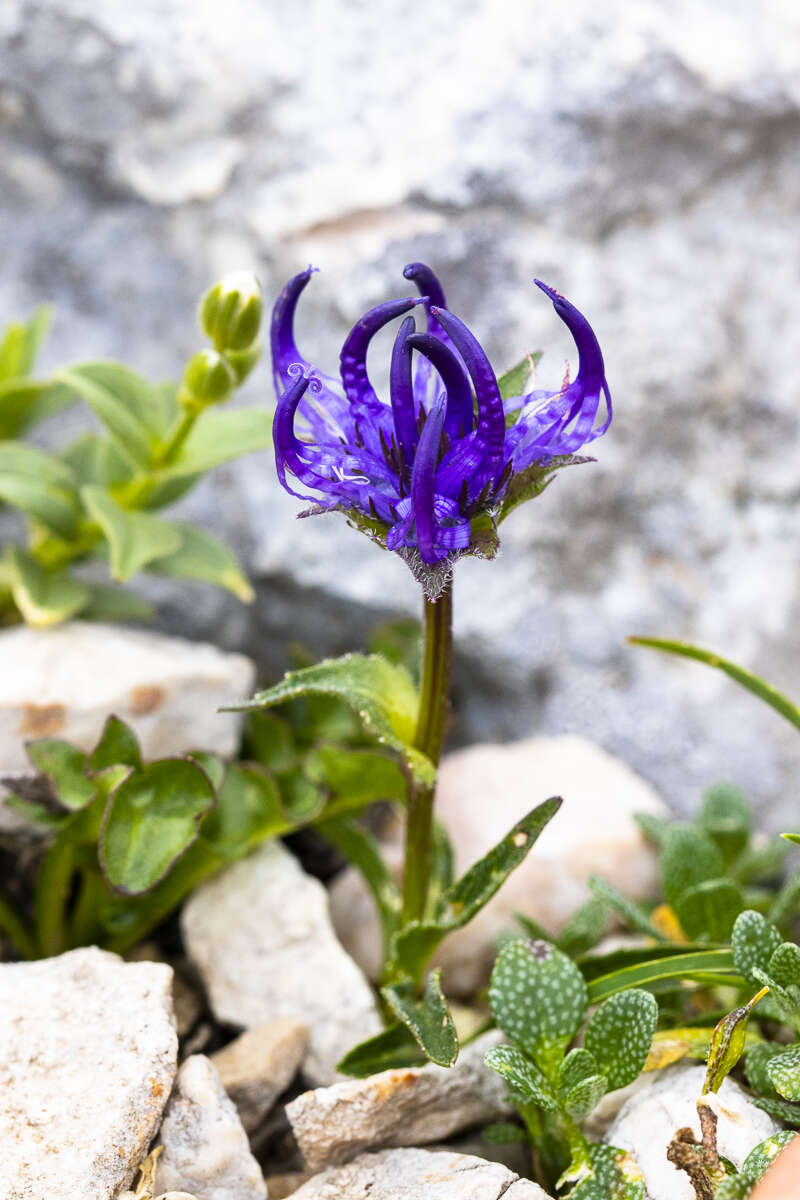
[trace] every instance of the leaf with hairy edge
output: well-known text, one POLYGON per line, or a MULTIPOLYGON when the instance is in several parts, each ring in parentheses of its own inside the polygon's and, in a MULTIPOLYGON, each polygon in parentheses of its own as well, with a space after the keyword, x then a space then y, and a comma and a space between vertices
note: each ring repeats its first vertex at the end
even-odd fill
POLYGON ((89 588, 70 578, 65 572, 48 572, 30 555, 17 546, 11 545, 6 548, 4 561, 14 602, 28 625, 37 628, 46 628, 78 614, 87 604, 90 598, 89 588))
POLYGON ((769 1061, 766 1068, 770 1081, 779 1095, 790 1101, 796 1102, 800 1100, 800 1045, 795 1045, 775 1056, 769 1061))
POLYGON ((706 650, 686 643, 646 637, 628 637, 628 642, 699 661, 722 671, 742 686, 766 702, 798 729, 800 729, 800 708, 776 689, 757 676, 734 663, 706 650))
POLYGON ((667 940, 662 932, 654 925, 646 911, 640 904, 627 897, 608 881, 597 876, 591 876, 588 881, 589 885, 595 896, 604 901, 615 911, 619 914, 630 927, 651 937, 656 941, 663 942, 667 940))
POLYGON ((35 767, 49 779, 57 799, 69 812, 76 812, 89 804, 96 792, 96 786, 85 774, 87 755, 69 743, 58 739, 46 738, 26 743, 28 756, 35 767))
POLYGON ((409 1029, 428 1059, 443 1067, 451 1067, 457 1059, 459 1047, 455 1027, 446 1001, 441 989, 441 970, 435 970, 428 978, 422 998, 416 1000, 413 983, 405 982, 387 986, 381 989, 381 994, 395 1014, 409 1029))
POLYGON ((363 1078, 391 1069, 416 1067, 424 1065, 426 1060, 417 1041, 407 1026, 401 1022, 397 1022, 351 1049, 337 1065, 337 1070, 343 1074, 363 1078))
POLYGON ((557 1064, 586 1016, 587 988, 579 969, 569 957, 548 942, 518 939, 504 945, 498 956, 491 977, 489 996, 492 1013, 499 1027, 535 1059, 546 1075, 557 1064))
MULTIPOLYGON (((218 791, 217 806, 203 819, 202 837, 224 860, 235 861, 260 842, 289 832, 294 825, 286 813, 277 783, 269 773, 260 767, 235 763, 228 766, 218 791)), ((203 759, 198 757, 199 766, 204 767, 203 759)))
POLYGON ((129 726, 115 715, 111 715, 107 719, 99 742, 89 757, 87 765, 92 772, 102 771, 111 766, 121 764, 140 769, 142 765, 140 747, 135 734, 129 726))
POLYGON ((773 953, 781 945, 782 940, 779 930, 761 914, 754 910, 746 910, 736 919, 731 936, 731 945, 736 968, 748 981, 755 982, 754 970, 767 971, 773 953))
POLYGON ((107 490, 93 485, 81 488, 81 496, 90 515, 100 526, 109 544, 111 573, 120 582, 126 582, 146 565, 175 552, 180 548, 182 536, 177 525, 146 514, 125 509, 118 504, 107 490))
POLYGON ((639 963, 592 979, 588 986, 589 1002, 593 1004, 619 992, 638 986, 650 986, 662 980, 673 979, 693 980, 708 985, 727 985, 739 987, 743 982, 740 974, 735 972, 733 954, 728 950, 709 950, 687 953, 678 953, 648 962, 639 963))
POLYGON ((202 769, 194 763, 183 759, 164 759, 132 772, 112 793, 103 820, 99 845, 100 862, 106 879, 114 889, 125 894, 136 895, 148 890, 163 879, 175 862, 197 838, 200 822, 216 803, 215 791, 202 769))
POLYGON ((663 890, 668 903, 674 908, 687 890, 712 879, 718 879, 723 873, 723 860, 721 852, 712 840, 693 826, 685 825, 675 825, 666 833, 662 849, 660 863, 663 890))
POLYGON ((497 522, 499 525, 519 505, 541 494, 553 480, 558 470, 568 466, 585 464, 596 461, 592 457, 573 455, 557 456, 546 462, 534 464, 511 477, 504 496, 497 522))
POLYGON ((298 697, 317 694, 337 697, 357 712, 364 726, 381 743, 401 752, 415 777, 423 783, 431 784, 435 776, 434 766, 426 756, 413 748, 418 706, 418 694, 408 672, 377 655, 348 654, 341 658, 324 660, 316 665, 289 673, 276 685, 255 695, 251 701, 228 707, 222 711, 252 711, 270 707, 298 697))
POLYGON ((169 479, 201 474, 223 463, 248 453, 272 448, 272 434, 273 414, 267 410, 253 407, 220 410, 207 409, 199 418, 186 439, 176 460, 159 472, 160 478, 169 479))
POLYGON ((557 1099, 541 1070, 517 1046, 507 1045, 491 1047, 485 1056, 485 1063, 503 1077, 518 1094, 546 1111, 556 1111, 558 1107, 557 1099))
POLYGON ((391 939, 398 926, 401 908, 401 895, 396 880, 384 861, 378 842, 363 825, 349 818, 340 817, 333 820, 323 821, 317 824, 317 831, 341 852, 349 862, 360 872, 372 895, 380 918, 384 942, 384 958, 388 955, 391 939))
POLYGON ((57 371, 54 378, 70 387, 85 401, 108 431, 120 453, 137 467, 146 469, 151 466, 156 445, 167 432, 161 427, 162 411, 160 403, 154 396, 152 386, 143 378, 128 368, 114 362, 98 361, 77 365, 57 371))
POLYGON ((676 903, 675 911, 682 928, 691 939, 700 941, 727 942, 730 938, 733 926, 745 903, 741 887, 733 881, 723 878, 704 882, 685 891, 676 903))
POLYGON ((394 939, 393 958, 398 967, 414 979, 418 977, 425 964, 446 934, 467 924, 497 891, 508 876, 524 859, 544 828, 561 806, 561 798, 551 798, 536 807, 511 829, 505 838, 476 863, 451 887, 442 894, 439 905, 440 914, 435 921, 411 922, 394 939))
POLYGON ((224 543, 206 531, 186 523, 170 522, 169 527, 178 533, 180 541, 177 548, 167 555, 149 560, 149 570, 154 573, 212 583, 231 592, 244 603, 252 603, 255 594, 252 587, 235 555, 224 543))
POLYGON ((598 1064, 599 1071, 607 1076, 609 1089, 621 1088, 634 1081, 643 1069, 650 1050, 658 1019, 658 1006, 654 996, 638 988, 615 995, 605 1001, 589 1020, 584 1039, 585 1048, 592 1053, 598 1064))

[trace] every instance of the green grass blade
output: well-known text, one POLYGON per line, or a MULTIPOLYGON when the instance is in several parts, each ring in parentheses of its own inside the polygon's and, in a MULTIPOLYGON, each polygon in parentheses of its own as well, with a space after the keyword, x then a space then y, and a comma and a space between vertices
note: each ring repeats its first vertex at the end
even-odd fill
POLYGON ((736 973, 732 951, 725 949, 680 954, 640 963, 610 973, 592 980, 588 986, 590 1004, 595 1004, 621 991, 636 987, 645 987, 666 979, 684 979, 715 985, 744 986, 744 980, 736 973))

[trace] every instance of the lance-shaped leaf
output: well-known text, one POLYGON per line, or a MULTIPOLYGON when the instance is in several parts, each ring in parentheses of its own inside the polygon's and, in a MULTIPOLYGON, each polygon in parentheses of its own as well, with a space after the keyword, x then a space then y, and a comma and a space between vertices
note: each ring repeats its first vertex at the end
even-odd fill
POLYGON ((93 772, 100 772, 109 767, 122 764, 136 769, 142 768, 141 752, 137 738, 131 727, 113 714, 107 718, 100 740, 88 759, 88 768, 93 772))
POLYGON ((179 535, 179 545, 176 549, 162 557, 157 557, 149 560, 149 570, 154 573, 212 583, 231 592, 245 603, 251 603, 254 598, 254 592, 237 558, 225 544, 206 531, 185 523, 172 522, 169 527, 179 535))
POLYGON ((516 1046, 508 1045, 501 1045, 490 1048, 485 1057, 486 1064, 501 1075, 511 1086, 514 1092, 520 1096, 526 1103, 533 1103, 547 1111, 557 1111, 558 1101, 550 1085, 539 1067, 516 1046))
POLYGON ((619 914, 630 928, 646 934, 657 941, 666 941, 665 935, 652 922, 647 912, 642 905, 626 896, 610 882, 597 876, 591 876, 588 881, 591 889, 597 898, 605 902, 608 906, 619 914))
POLYGON ((800 1045, 794 1045, 771 1059, 767 1064, 767 1073, 774 1088, 781 1096, 790 1101, 800 1101, 800 1045))
POLYGON ((17 546, 11 545, 6 548, 3 565, 6 569, 14 602, 28 625, 37 628, 46 628, 76 615, 86 607, 91 597, 90 589, 69 577, 65 572, 51 572, 46 570, 30 555, 17 546))
POLYGON ((174 462, 159 471, 161 478, 170 479, 201 474, 225 462, 255 451, 272 448, 272 436, 273 414, 267 410, 251 407, 231 409, 207 409, 196 422, 174 462))
POLYGON ((779 930, 761 914, 754 910, 745 910, 737 918, 732 931, 731 942, 736 969, 748 980, 755 982, 754 970, 767 971, 773 954, 781 944, 782 940, 779 930))
POLYGON ((592 1004, 632 987, 647 987, 664 980, 673 979, 692 980, 712 986, 727 985, 739 987, 743 981, 735 969, 733 954, 727 950, 711 950, 682 953, 679 948, 677 952, 621 968, 593 978, 589 984, 589 1000, 592 1004))
POLYGON ((199 765, 184 759, 164 759, 132 772, 112 793, 104 816, 99 846, 100 860, 105 876, 112 887, 125 894, 136 895, 149 890, 167 874, 173 864, 197 838, 200 821, 213 807, 216 799, 214 789, 199 765))
POLYGON ((42 451, 16 441, 2 441, 0 445, 0 499, 24 512, 57 536, 68 539, 75 536, 80 515, 80 506, 75 488, 75 477, 68 466, 42 451))
POLYGON ((122 456, 137 467, 146 469, 151 465, 156 445, 166 431, 162 426, 163 414, 162 406, 151 385, 133 371, 119 363, 99 361, 77 365, 57 371, 54 378, 74 390, 89 406, 108 431, 122 456))
POLYGON ((587 988, 581 972, 569 957, 548 942, 517 939, 506 944, 498 956, 491 977, 489 996, 492 1013, 499 1027, 534 1059, 546 1074, 555 1069, 568 1044, 585 1018, 587 1005, 587 988))
POLYGON ((35 424, 60 411, 71 403, 73 398, 69 390, 62 385, 49 382, 16 377, 0 380, 0 438, 14 438, 35 424))
POLYGON ((703 1096, 709 1092, 716 1093, 726 1078, 738 1063, 746 1045, 746 1027, 749 1016, 753 1008, 767 991, 762 988, 746 1005, 738 1007, 724 1017, 715 1027, 710 1044, 706 1075, 702 1091, 703 1096))
POLYGON ((570 919, 567 925, 557 939, 556 943, 561 950, 573 957, 578 957, 585 954, 603 938, 608 929, 612 906, 603 896, 595 896, 579 907, 570 919))
POLYGON ((78 811, 90 803, 96 791, 96 786, 87 776, 85 772, 87 757, 85 753, 67 742, 59 739, 46 738, 26 743, 28 756, 35 767, 48 778, 58 801, 66 809, 72 812, 78 811))
POLYGON ((725 942, 729 940, 735 922, 745 903, 741 887, 732 880, 723 878, 707 881, 690 888, 683 893, 675 905, 675 911, 682 928, 691 939, 700 941, 725 942))
POLYGON ((663 891, 668 902, 674 909, 686 891, 709 880, 718 879, 723 873, 723 859, 720 850, 710 838, 691 825, 675 825, 666 833, 662 849, 660 864, 663 891))
POLYGON ((81 496, 90 515, 100 526, 109 544, 110 564, 113 577, 124 583, 149 563, 179 551, 182 537, 177 525, 152 516, 123 508, 106 489, 93 485, 81 488, 81 496))
POLYGON ((405 982, 381 988, 381 993, 394 1013, 409 1029, 427 1058, 443 1067, 451 1067, 456 1060, 459 1047, 455 1027, 446 1001, 441 989, 441 970, 436 970, 429 976, 421 999, 416 998, 413 984, 405 982))
POLYGON ((418 978, 423 967, 446 934, 467 924, 497 891, 508 876, 524 859, 544 828, 561 806, 561 798, 551 798, 536 807, 511 829, 507 835, 453 885, 442 893, 437 920, 410 923, 394 939, 394 959, 398 967, 414 979, 418 978))
POLYGON ((609 1089, 621 1088, 634 1081, 643 1069, 650 1050, 658 1019, 658 1006, 654 996, 638 988, 615 995, 604 1002, 588 1022, 584 1040, 585 1048, 595 1057, 599 1070, 607 1077, 609 1089))
POLYGON ((425 1057, 416 1039, 407 1025, 398 1021, 350 1050, 337 1065, 337 1070, 343 1074, 360 1078, 364 1078, 388 1069, 422 1066, 425 1062, 425 1057))
POLYGON ((365 728, 381 743, 401 752, 415 776, 423 782, 430 784, 435 776, 433 765, 426 756, 413 748, 418 706, 418 695, 410 675, 403 667, 395 665, 378 655, 348 654, 341 658, 324 660, 316 665, 289 673, 276 685, 255 695, 253 699, 243 704, 229 707, 226 711, 251 711, 267 708, 298 697, 319 695, 338 698, 350 706, 359 716, 365 728))
POLYGON ((388 956, 391 939, 398 927, 401 908, 401 894, 396 880, 386 864, 377 841, 362 824, 346 816, 320 822, 317 826, 317 831, 341 852, 344 856, 361 874, 373 897, 381 923, 384 943, 384 956, 388 956))

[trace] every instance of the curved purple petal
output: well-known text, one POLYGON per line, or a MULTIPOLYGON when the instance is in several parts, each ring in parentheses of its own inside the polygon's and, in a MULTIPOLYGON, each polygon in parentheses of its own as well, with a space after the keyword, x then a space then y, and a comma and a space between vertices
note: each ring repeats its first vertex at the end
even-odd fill
POLYGON ((416 523, 417 543, 422 560, 427 564, 435 563, 442 556, 437 553, 435 544, 436 524, 434 509, 435 491, 435 478, 442 432, 444 427, 445 403, 444 397, 440 397, 432 406, 420 436, 413 468, 411 486, 411 500, 416 523))
POLYGON ((450 349, 440 340, 429 334, 411 334, 407 340, 407 344, 420 352, 433 366, 441 378, 447 394, 447 404, 444 427, 449 438, 453 441, 464 437, 471 432, 474 423, 473 398, 469 380, 460 361, 450 349))
POLYGON ((584 390, 591 393, 599 393, 605 382, 605 373, 603 357, 597 338, 585 316, 569 301, 554 289, 536 278, 534 282, 552 302, 556 312, 572 333, 579 356, 579 369, 573 387, 580 383, 584 390))
POLYGON ((418 297, 407 297, 381 304, 370 310, 356 322, 343 344, 340 356, 341 377, 347 399, 360 410, 369 411, 381 404, 368 378, 366 360, 369 344, 373 336, 385 325, 422 302, 418 297))
POLYGON ((410 473, 418 438, 412 378, 412 348, 410 342, 411 336, 416 327, 412 317, 407 317, 401 324, 393 348, 390 370, 390 398, 396 439, 401 452, 405 469, 404 474, 410 473))
MULTIPOLYGON (((438 278, 431 268, 422 262, 414 262, 407 265, 404 269, 403 274, 406 279, 414 282, 418 289, 421 297, 427 298, 429 304, 442 308, 447 308, 444 291, 438 278)), ((429 331, 433 322, 429 315, 429 331)))
POLYGON ((315 378, 297 370, 295 379, 279 399, 273 421, 273 437, 277 471, 282 487, 298 498, 316 503, 320 502, 319 497, 308 496, 295 491, 286 480, 287 468, 303 485, 324 493, 322 503, 330 507, 338 503, 359 504, 364 486, 356 472, 340 469, 339 478, 332 478, 318 468, 325 466, 325 455, 316 444, 302 442, 295 436, 294 423, 298 407, 309 387, 320 386, 315 378))

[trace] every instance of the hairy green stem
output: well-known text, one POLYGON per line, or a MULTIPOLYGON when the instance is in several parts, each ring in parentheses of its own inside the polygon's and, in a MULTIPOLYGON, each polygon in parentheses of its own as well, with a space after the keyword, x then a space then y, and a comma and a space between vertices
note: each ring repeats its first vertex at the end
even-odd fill
MULTIPOLYGON (((414 748, 424 753, 437 768, 439 763, 449 702, 452 655, 452 581, 449 581, 436 603, 424 598, 423 631, 423 658, 420 688, 420 700, 414 748)), ((401 925, 421 919, 425 916, 430 881, 434 792, 435 786, 412 781, 409 783, 401 925)))

